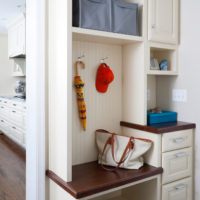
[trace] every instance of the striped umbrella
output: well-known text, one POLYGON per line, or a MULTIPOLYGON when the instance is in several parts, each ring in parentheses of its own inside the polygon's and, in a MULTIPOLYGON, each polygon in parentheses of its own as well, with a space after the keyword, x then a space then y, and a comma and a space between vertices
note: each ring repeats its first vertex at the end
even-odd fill
POLYGON ((85 83, 84 83, 79 75, 78 66, 81 65, 84 69, 85 67, 85 66, 84 62, 80 61, 77 61, 75 65, 76 69, 76 75, 74 79, 74 82, 77 95, 77 99, 79 114, 82 126, 85 132, 86 130, 86 119, 87 121, 86 112, 86 103, 85 105, 83 90, 85 83))

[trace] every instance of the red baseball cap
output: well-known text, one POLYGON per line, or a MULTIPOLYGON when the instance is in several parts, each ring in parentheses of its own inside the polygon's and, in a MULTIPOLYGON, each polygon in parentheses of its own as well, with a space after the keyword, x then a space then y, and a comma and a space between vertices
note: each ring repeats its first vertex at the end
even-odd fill
POLYGON ((114 79, 114 75, 110 68, 104 63, 102 63, 99 67, 97 71, 96 82, 96 87, 97 91, 102 92, 100 93, 105 93, 107 90, 109 85, 114 79))

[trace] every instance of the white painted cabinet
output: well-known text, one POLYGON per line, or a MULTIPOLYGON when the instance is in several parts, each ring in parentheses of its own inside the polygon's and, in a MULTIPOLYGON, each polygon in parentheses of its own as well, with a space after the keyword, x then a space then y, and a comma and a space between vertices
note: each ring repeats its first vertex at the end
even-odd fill
POLYGON ((192 178, 188 178, 178 181, 174 182, 170 184, 163 186, 162 191, 162 200, 192 200, 192 178))
POLYGON ((6 135, 17 143, 23 147, 25 147, 26 142, 26 138, 25 134, 26 130, 26 122, 25 124, 26 116, 26 106, 24 101, 19 101, 11 99, 4 98, 0 97, 0 131, 6 135))
POLYGON ((163 153, 162 158, 162 166, 164 169, 164 171, 162 177, 162 183, 164 184, 180 179, 188 176, 192 176, 192 148, 186 148, 180 150, 163 153))
POLYGON ((15 57, 21 56, 25 56, 26 52, 26 50, 25 45, 26 47, 25 40, 25 14, 21 14, 21 15, 17 17, 17 18, 13 20, 13 22, 8 25, 8 54, 10 58, 15 57))
POLYGON ((159 42, 170 43, 174 44, 178 43, 178 37, 179 17, 179 0, 149 0, 148 3, 148 31, 148 39, 152 41, 159 42))
POLYGON ((145 156, 145 162, 149 164, 154 166, 163 168, 163 172, 161 180, 161 188, 162 196, 161 200, 192 200, 192 190, 193 186, 192 182, 193 178, 193 166, 194 146, 193 142, 194 138, 194 130, 192 129, 181 130, 179 131, 168 132, 161 134, 157 134, 123 127, 123 132, 131 136, 149 139, 153 141, 154 144, 152 148, 145 156))

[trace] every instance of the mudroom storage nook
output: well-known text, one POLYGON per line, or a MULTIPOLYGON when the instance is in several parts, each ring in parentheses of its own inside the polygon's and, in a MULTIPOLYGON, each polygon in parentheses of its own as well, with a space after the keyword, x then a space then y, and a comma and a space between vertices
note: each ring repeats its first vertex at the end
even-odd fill
MULTIPOLYGON (((192 199, 193 159, 193 131, 195 124, 178 122, 157 126, 147 126, 147 110, 158 106, 166 110, 171 110, 171 103, 162 90, 170 91, 171 85, 171 76, 178 76, 178 55, 179 39, 178 35, 179 19, 179 0, 162 1, 158 0, 132 0, 120 1, 80 0, 76 2, 96 2, 111 3, 111 5, 100 5, 101 9, 97 11, 97 15, 102 11, 105 18, 111 16, 112 9, 106 14, 107 10, 114 4, 137 4, 138 20, 131 25, 138 27, 138 32, 133 34, 121 33, 123 32, 113 30, 109 20, 99 21, 100 25, 94 27, 92 16, 90 19, 92 27, 81 26, 80 16, 76 18, 76 27, 71 25, 73 13, 72 9, 73 1, 67 1, 68 16, 67 31, 68 36, 67 57, 67 66, 55 66, 56 60, 50 60, 49 75, 49 133, 50 137, 49 141, 50 149, 48 177, 52 180, 50 186, 55 195, 59 193, 61 187, 68 192, 62 192, 63 198, 68 200, 81 199, 106 200, 110 199, 121 200, 176 200, 176 198, 190 200, 192 199), (145 156, 145 164, 140 170, 132 171, 124 171, 120 168, 117 174, 103 171, 96 163, 98 154, 95 141, 95 130, 102 128, 116 133, 153 140, 153 147, 145 156), (76 97, 73 80, 75 73, 74 65, 79 57, 84 54, 85 56, 82 60, 86 66, 85 70, 80 70, 80 75, 85 84, 84 91, 85 102, 87 106, 87 128, 85 132, 82 128, 79 119, 76 97), (108 57, 106 62, 112 69, 115 78, 106 93, 98 93, 95 86, 96 73, 101 60, 108 57), (167 70, 152 70, 150 66, 151 57, 160 61, 166 59, 168 63, 167 70), (65 88, 67 91, 59 90, 60 87, 65 88), (104 28, 100 27, 104 21, 104 28)), ((58 24, 49 23, 49 29, 53 31, 58 24)), ((50 39, 55 37, 55 33, 50 31, 49 35, 50 39)), ((55 48, 55 43, 50 41, 49 46, 55 48)), ((50 55, 54 55, 54 48, 51 49, 50 55)), ((52 16, 56 16, 52 6, 52 16)))

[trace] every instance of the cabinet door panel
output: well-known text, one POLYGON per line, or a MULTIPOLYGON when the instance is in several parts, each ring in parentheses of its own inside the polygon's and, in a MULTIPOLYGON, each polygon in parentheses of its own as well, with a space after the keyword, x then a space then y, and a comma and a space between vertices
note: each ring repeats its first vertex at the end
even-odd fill
POLYGON ((179 181, 174 182, 163 186, 162 191, 162 200, 192 200, 192 178, 187 178, 179 181))
POLYGON ((148 12, 149 18, 149 25, 148 29, 149 31, 148 36, 149 40, 160 42, 171 43, 178 43, 178 39, 179 15, 179 0, 149 0, 149 14, 148 12))
POLYGON ((164 172, 162 176, 162 183, 165 184, 179 179, 187 177, 192 175, 192 148, 190 147, 191 148, 187 148, 175 151, 164 153, 163 152, 162 159, 162 164, 164 171, 164 172))

